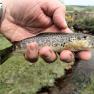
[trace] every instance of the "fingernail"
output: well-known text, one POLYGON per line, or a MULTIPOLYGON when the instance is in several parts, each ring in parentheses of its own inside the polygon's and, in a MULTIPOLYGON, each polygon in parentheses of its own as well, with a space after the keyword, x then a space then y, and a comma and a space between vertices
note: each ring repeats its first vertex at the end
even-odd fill
POLYGON ((68 28, 63 29, 62 32, 67 33, 73 33, 73 31, 67 27, 68 28))
POLYGON ((34 44, 36 43, 33 44, 34 43, 30 44, 27 46, 27 49, 25 53, 25 57, 28 61, 35 62, 38 60, 38 45, 34 44))
POLYGON ((56 56, 54 52, 48 47, 43 47, 40 51, 40 55, 45 61, 49 63, 53 62, 56 58, 56 56))
POLYGON ((77 58, 81 59, 82 60, 86 60, 86 61, 91 59, 92 55, 91 57, 91 52, 89 51, 82 51, 78 53, 77 54, 77 58))
POLYGON ((72 52, 68 50, 65 50, 61 52, 60 57, 61 60, 68 63, 72 62, 74 60, 74 56, 72 52))

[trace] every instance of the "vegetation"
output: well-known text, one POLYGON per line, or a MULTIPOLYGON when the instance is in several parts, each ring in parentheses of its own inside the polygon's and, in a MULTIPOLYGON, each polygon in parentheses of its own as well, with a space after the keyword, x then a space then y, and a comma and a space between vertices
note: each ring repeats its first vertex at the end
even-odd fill
POLYGON ((94 12, 94 6, 82 6, 72 5, 68 5, 67 7, 66 5, 67 11, 85 11, 94 12))
MULTIPOLYGON (((23 55, 19 54, 21 53, 15 53, 15 51, 12 55, 4 64, 0 65, 0 94, 36 94, 37 91, 44 86, 53 86, 54 84, 55 78, 58 78, 64 75, 64 71, 66 64, 60 61, 59 59, 55 62, 50 64, 46 63, 41 59, 39 59, 39 61, 37 63, 33 64, 29 62, 28 62, 24 59, 23 55)), ((4 48, 11 45, 5 38, 1 36, 0 39, 0 49, 4 48)))
POLYGON ((68 23, 68 25, 69 27, 75 29, 73 30, 78 32, 79 31, 85 33, 89 33, 94 34, 94 11, 89 11, 90 9, 94 10, 92 9, 93 7, 94 6, 90 7, 85 7, 85 8, 82 6, 79 7, 77 6, 72 7, 73 6, 68 6, 67 11, 68 11, 66 15, 66 19, 68 23), (74 9, 75 10, 70 11, 69 12, 69 8, 72 9, 70 7, 74 8, 74 9), (76 7, 78 8, 75 9, 75 7, 76 7), (83 7, 83 11, 82 9, 83 7))

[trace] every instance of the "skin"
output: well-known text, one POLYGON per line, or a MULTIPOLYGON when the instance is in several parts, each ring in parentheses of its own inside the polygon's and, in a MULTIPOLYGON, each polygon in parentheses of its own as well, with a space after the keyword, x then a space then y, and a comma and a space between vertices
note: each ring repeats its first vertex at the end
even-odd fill
MULTIPOLYGON (((65 14, 66 10, 64 5, 58 0, 23 0, 3 0, 3 6, 4 10, 2 19, 1 28, 1 33, 9 40, 13 43, 13 42, 22 40, 23 39, 30 37, 32 37, 40 33, 41 32, 56 32, 58 31, 66 33, 72 33, 72 32, 68 27, 65 18, 65 14)), ((38 49, 38 47, 37 43, 32 43, 28 45, 26 49, 25 56, 26 59, 32 62, 36 62, 38 58, 39 54, 45 61, 49 62, 53 62, 56 58, 56 55, 51 48, 47 47, 44 47, 40 49, 38 49)), ((68 51, 64 50, 66 51, 62 51, 60 55, 61 60, 63 60, 67 62, 71 62, 75 56, 74 55, 71 51, 68 51)), ((86 60, 90 59, 91 55, 90 51, 86 50, 88 51, 83 51, 77 54, 78 58, 85 60, 86 60), (84 56, 85 54, 86 56, 86 57, 84 56)))

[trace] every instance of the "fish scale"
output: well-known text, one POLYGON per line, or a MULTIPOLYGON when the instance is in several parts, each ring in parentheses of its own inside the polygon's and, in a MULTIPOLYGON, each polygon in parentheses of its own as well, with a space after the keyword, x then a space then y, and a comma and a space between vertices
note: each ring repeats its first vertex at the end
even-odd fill
POLYGON ((18 46, 18 48, 22 49, 26 48, 26 47, 29 43, 36 42, 38 44, 39 48, 46 46, 50 46, 54 51, 59 52, 62 50, 69 49, 67 50, 76 51, 83 50, 87 48, 93 48, 94 46, 94 36, 86 34, 80 33, 73 33, 69 34, 61 33, 42 33, 38 35, 30 38, 25 39, 17 43, 16 42, 16 46, 18 46))

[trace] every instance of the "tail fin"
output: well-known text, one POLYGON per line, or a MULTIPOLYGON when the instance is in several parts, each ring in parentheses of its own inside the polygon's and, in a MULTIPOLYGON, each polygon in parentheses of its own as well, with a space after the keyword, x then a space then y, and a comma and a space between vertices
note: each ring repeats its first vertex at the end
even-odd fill
POLYGON ((2 50, 0 50, 0 64, 2 64, 9 58, 11 54, 14 50, 14 46, 13 45, 9 47, 2 50))

